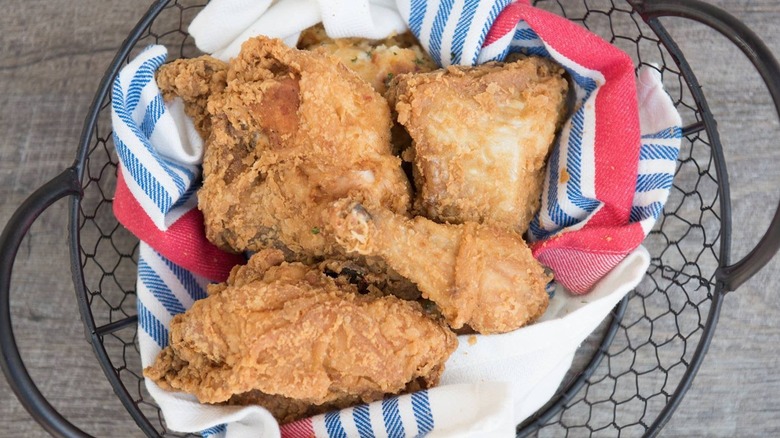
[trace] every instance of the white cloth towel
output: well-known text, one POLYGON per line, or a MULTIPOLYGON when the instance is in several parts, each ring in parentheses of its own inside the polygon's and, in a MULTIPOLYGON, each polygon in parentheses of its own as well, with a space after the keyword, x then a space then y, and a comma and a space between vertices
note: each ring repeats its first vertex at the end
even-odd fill
POLYGON ((393 33, 401 33, 407 30, 406 24, 395 7, 394 0, 282 0, 275 2, 268 0, 217 0, 208 4, 193 20, 188 30, 195 40, 199 49, 220 59, 226 61, 238 54, 242 43, 253 36, 264 35, 281 39, 291 46, 295 45, 301 31, 323 21, 330 36, 335 38, 344 37, 362 37, 376 39, 383 38, 393 33))

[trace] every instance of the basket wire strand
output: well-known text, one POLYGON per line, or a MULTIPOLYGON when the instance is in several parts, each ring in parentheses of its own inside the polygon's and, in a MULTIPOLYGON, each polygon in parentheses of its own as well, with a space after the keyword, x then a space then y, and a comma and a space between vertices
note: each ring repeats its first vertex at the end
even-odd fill
MULTIPOLYGON (((657 69, 686 126, 673 188, 661 217, 644 244, 652 255, 650 269, 641 283, 579 349, 571 369, 550 403, 517 429, 519 434, 545 437, 574 436, 638 436, 646 433, 664 408, 679 395, 678 387, 693 361, 706 326, 715 323, 708 318, 714 295, 719 293, 713 275, 719 263, 721 224, 715 154, 701 123, 701 113, 682 74, 658 36, 626 2, 615 0, 586 0, 580 1, 538 0, 535 5, 576 21, 628 53, 637 67, 646 66, 657 69)), ((169 431, 157 405, 144 388, 136 333, 136 279, 138 240, 115 221, 111 204, 116 182, 117 159, 111 134, 110 95, 104 96, 83 165, 83 197, 78 207, 79 250, 89 311, 99 329, 101 346, 105 349, 108 361, 102 365, 117 375, 130 401, 161 436, 188 436, 169 431)), ((169 60, 199 54, 185 28, 206 1, 175 0, 166 4, 132 49, 125 63, 150 44, 163 44, 169 48, 169 60)))

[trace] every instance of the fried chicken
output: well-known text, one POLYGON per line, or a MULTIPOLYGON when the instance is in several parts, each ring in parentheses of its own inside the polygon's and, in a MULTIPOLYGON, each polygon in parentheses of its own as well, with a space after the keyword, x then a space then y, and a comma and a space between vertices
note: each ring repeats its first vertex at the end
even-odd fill
MULTIPOLYGON (((439 67, 422 48, 413 35, 409 32, 379 40, 370 40, 362 38, 343 38, 333 39, 328 37, 322 25, 317 25, 303 31, 299 39, 298 48, 329 54, 337 57, 346 67, 355 72, 378 92, 384 95, 392 78, 404 73, 431 72, 439 67)), ((394 122, 392 129, 392 153, 398 156, 411 146, 411 139, 402 126, 394 122)), ((393 111, 393 121, 397 118, 393 111)))
POLYGON ((511 63, 490 63, 475 67, 451 67, 436 72, 398 75, 391 83, 386 96, 398 114, 398 122, 405 126, 413 141, 414 178, 417 191, 415 210, 422 215, 439 222, 460 223, 471 221, 494 225, 524 233, 539 206, 546 160, 553 143, 556 130, 564 117, 568 85, 561 67, 545 59, 530 57, 511 63))
POLYGON ((458 225, 436 223, 422 217, 409 219, 381 208, 372 208, 344 199, 332 205, 329 227, 346 250, 366 255, 380 256, 390 267, 417 284, 424 297, 436 303, 452 329, 459 329, 465 324, 483 334, 509 332, 533 321, 543 313, 549 303, 545 287, 551 278, 534 258, 520 235, 509 230, 468 222, 458 225))
POLYGON ((348 68, 356 73, 382 95, 387 90, 387 84, 393 77, 403 73, 422 72, 428 72, 438 68, 436 64, 417 42, 411 33, 391 36, 382 40, 370 40, 362 38, 343 38, 333 39, 328 37, 322 25, 317 25, 302 31, 297 47, 301 49, 310 50, 335 56, 348 68))
POLYGON ((413 283, 393 270, 379 257, 352 256, 341 259, 328 259, 318 264, 318 268, 327 275, 334 278, 338 278, 355 285, 360 293, 370 293, 380 297, 389 294, 405 300, 415 301, 421 299, 421 293, 413 283))
POLYGON ((162 93, 165 101, 169 102, 175 97, 180 97, 184 103, 185 113, 192 118, 196 129, 203 139, 207 139, 211 132, 211 121, 207 109, 208 100, 211 96, 221 93, 227 87, 227 64, 210 56, 202 56, 194 59, 179 59, 161 66, 156 75, 156 82, 162 93))
POLYGON ((315 268, 298 263, 287 263, 279 250, 265 250, 255 254, 245 266, 236 267, 225 284, 210 287, 209 296, 194 303, 188 311, 173 318, 170 325, 170 345, 161 352, 154 364, 144 370, 144 375, 165 389, 192 392, 202 403, 229 403, 257 402, 271 409, 276 418, 286 422, 305 416, 314 411, 381 399, 385 394, 396 394, 413 385, 432 386, 438 382, 446 360, 456 347, 456 337, 444 324, 424 314, 419 304, 388 296, 380 298, 358 294, 355 286, 332 279, 315 268))
POLYGON ((284 424, 293 422, 299 419, 310 417, 331 411, 347 408, 362 403, 361 399, 356 396, 345 396, 335 401, 325 403, 320 405, 316 405, 295 399, 278 395, 270 395, 254 390, 246 393, 235 395, 228 400, 226 404, 236 406, 259 405, 268 410, 280 424, 284 424))
POLYGON ((410 207, 410 184, 400 165, 400 159, 391 154, 390 137, 391 118, 388 104, 374 89, 332 56, 288 48, 279 40, 257 37, 244 43, 240 55, 231 61, 227 73, 227 88, 209 99, 208 108, 212 125, 204 156, 204 184, 198 195, 200 208, 204 214, 207 238, 222 248, 235 251, 258 250, 271 247, 284 250, 289 260, 304 260, 336 254, 341 251, 333 239, 322 233, 324 208, 332 201, 349 196, 371 205, 380 205, 398 213, 406 213, 410 207))

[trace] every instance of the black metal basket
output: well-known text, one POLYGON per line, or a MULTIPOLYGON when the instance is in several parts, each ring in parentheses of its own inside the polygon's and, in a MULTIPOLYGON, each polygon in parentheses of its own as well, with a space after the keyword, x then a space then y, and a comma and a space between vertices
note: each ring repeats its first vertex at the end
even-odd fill
MULTIPOLYGON (((775 215, 766 234, 746 257, 730 265, 731 217, 728 176, 715 121, 696 78, 678 47, 658 20, 671 15, 701 22, 723 34, 745 53, 761 75, 780 112, 780 67, 766 46, 738 20, 718 9, 697 0, 538 0, 536 4, 581 24, 627 52, 638 66, 648 65, 659 70, 684 123, 682 147, 672 192, 662 216, 645 242, 653 261, 642 283, 620 303, 577 353, 575 362, 553 399, 517 429, 518 436, 655 435, 663 427, 687 391, 706 353, 717 322, 724 293, 733 290, 763 267, 780 248, 780 214, 775 215)), ((70 252, 73 278, 80 311, 91 345, 113 389, 141 430, 149 436, 182 436, 168 431, 158 408, 144 388, 136 335, 137 326, 135 286, 138 241, 116 222, 111 210, 117 163, 110 128, 110 86, 119 70, 142 48, 153 43, 167 45, 171 58, 198 55, 185 28, 203 6, 204 0, 159 0, 152 5, 122 45, 102 80, 85 123, 75 164, 35 192, 17 210, 0 237, 0 342, 3 370, 15 394, 30 413, 49 432, 58 436, 88 436, 60 415, 41 394, 25 369, 13 336, 9 302, 11 272, 18 247, 33 221, 53 202, 70 195, 70 252)))

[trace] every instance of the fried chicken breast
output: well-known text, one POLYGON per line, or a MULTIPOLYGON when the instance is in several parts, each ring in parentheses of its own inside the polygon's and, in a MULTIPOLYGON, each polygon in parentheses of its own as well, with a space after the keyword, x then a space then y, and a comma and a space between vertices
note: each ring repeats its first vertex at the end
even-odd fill
POLYGON ((450 326, 456 330, 466 325, 483 334, 508 332, 534 321, 546 310, 549 299, 544 287, 551 279, 535 259, 521 236, 514 232, 496 227, 467 222, 459 225, 437 223, 422 217, 409 219, 381 208, 369 208, 346 199, 336 202, 332 207, 328 230, 334 233, 338 242, 347 250, 366 255, 379 256, 393 269, 416 284, 424 297, 436 303, 450 326))
POLYGON ((400 165, 400 159, 391 154, 390 135, 391 120, 388 104, 378 93, 334 57, 288 48, 279 40, 258 37, 245 42, 240 55, 230 62, 227 72, 227 85, 223 92, 212 96, 207 103, 211 119, 211 133, 206 143, 203 167, 204 183, 198 195, 199 207, 204 213, 207 238, 222 248, 235 251, 258 250, 271 247, 284 250, 289 259, 299 260, 330 255, 340 251, 334 241, 320 232, 323 226, 322 210, 332 201, 349 196, 371 205, 380 205, 398 213, 405 213, 410 207, 410 184, 400 165))
POLYGON ((456 337, 444 324, 424 314, 419 304, 388 296, 380 298, 358 294, 354 286, 336 281, 314 268, 298 263, 286 263, 280 250, 265 250, 254 255, 245 266, 235 268, 226 283, 210 287, 209 296, 196 302, 188 311, 173 318, 170 325, 170 345, 161 352, 154 364, 144 370, 144 375, 165 389, 191 392, 203 403, 258 403, 266 407, 282 422, 288 422, 317 411, 381 399, 385 394, 396 394, 408 388, 427 387, 437 383, 446 360, 456 347, 456 337))
POLYGON ((419 214, 439 222, 460 223, 471 221, 494 225, 523 233, 539 207, 545 163, 557 129, 565 112, 568 85, 561 67, 546 59, 531 57, 508 63, 489 63, 475 67, 453 67, 428 73, 401 74, 391 82, 387 97, 398 114, 398 122, 406 127, 413 141, 414 174, 417 191, 414 208, 419 214))

